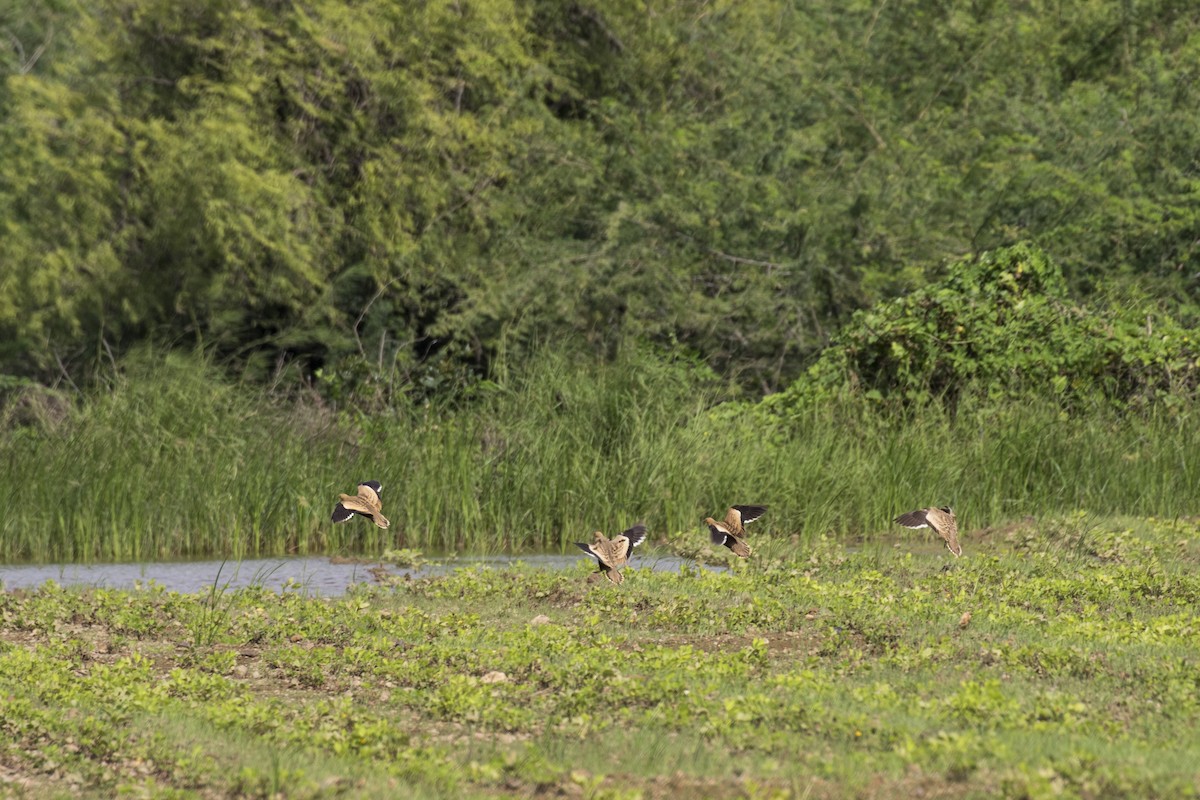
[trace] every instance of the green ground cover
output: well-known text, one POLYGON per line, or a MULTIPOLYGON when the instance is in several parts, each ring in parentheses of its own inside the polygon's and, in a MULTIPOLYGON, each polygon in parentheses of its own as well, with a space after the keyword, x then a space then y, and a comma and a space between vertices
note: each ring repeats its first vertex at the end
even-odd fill
POLYGON ((965 558, 956 560, 914 531, 893 542, 875 534, 853 547, 822 540, 801 547, 785 536, 756 535, 757 557, 726 572, 656 573, 633 566, 621 587, 588 580, 588 561, 569 571, 482 570, 367 587, 335 600, 253 589, 182 596, 151 585, 136 591, 60 588, 0 593, 0 787, 12 796, 299 797, 407 797, 770 798, 871 797, 1179 797, 1200 794, 1200 615, 1200 526, 1193 520, 1095 518, 1078 514, 965 532, 965 558))

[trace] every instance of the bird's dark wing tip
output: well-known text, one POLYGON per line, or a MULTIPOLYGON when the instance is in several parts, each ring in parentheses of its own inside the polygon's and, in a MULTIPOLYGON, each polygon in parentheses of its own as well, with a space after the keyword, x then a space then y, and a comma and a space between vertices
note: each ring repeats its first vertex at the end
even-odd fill
POLYGON ((355 513, 348 509, 347 509, 340 503, 338 503, 333 510, 331 518, 333 522, 343 522, 349 519, 355 513))
POLYGON ((382 491, 382 486, 380 482, 373 480, 367 480, 359 483, 360 487, 364 485, 370 488, 378 495, 380 495, 382 491))
POLYGON ((738 505, 733 507, 740 513, 742 524, 747 524, 756 520, 765 514, 767 510, 767 506, 763 505, 738 505))
POLYGON ((924 510, 918 510, 903 514, 895 518, 894 522, 903 526, 911 528, 919 528, 928 527, 928 521, 924 510))
POLYGON ((593 551, 590 544, 577 542, 575 544, 589 556, 595 560, 598 564, 602 563, 599 556, 593 551))
POLYGON ((644 524, 639 523, 620 534, 624 536, 629 540, 629 546, 631 549, 638 546, 646 539, 647 529, 644 524))

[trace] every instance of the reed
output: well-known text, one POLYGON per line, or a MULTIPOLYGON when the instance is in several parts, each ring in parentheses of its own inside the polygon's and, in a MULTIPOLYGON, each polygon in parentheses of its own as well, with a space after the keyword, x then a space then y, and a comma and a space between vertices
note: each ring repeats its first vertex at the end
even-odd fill
POLYGON ((933 407, 892 419, 844 408, 814 410, 785 432, 768 430, 751 411, 710 413, 719 396, 709 380, 689 366, 633 351, 610 364, 586 363, 565 353, 546 353, 527 370, 463 409, 422 407, 375 418, 333 413, 313 401, 286 402, 227 380, 202 358, 165 353, 129 359, 120 376, 59 424, 7 429, 0 437, 0 495, 7 500, 0 524, 0 558, 6 561, 145 560, 195 556, 245 557, 288 553, 377 552, 393 547, 482 552, 564 549, 597 528, 611 534, 644 519, 651 542, 680 530, 706 536, 700 521, 734 503, 770 505, 769 513, 755 525, 754 537, 869 535, 889 528, 893 515, 920 505, 953 504, 964 531, 1010 519, 1075 511, 1167 517, 1195 513, 1199 482, 1200 425, 1193 413, 1150 413, 1126 416, 1101 408, 1067 417, 1049 403, 961 409, 953 422, 933 407), (384 512, 393 522, 386 532, 356 519, 337 526, 328 520, 336 496, 365 478, 382 481, 384 512))

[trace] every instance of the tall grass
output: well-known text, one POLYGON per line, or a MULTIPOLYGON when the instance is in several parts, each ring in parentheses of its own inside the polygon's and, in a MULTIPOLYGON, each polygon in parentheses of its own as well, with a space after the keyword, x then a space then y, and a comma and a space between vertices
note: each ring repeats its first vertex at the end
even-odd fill
POLYGON ((109 560, 331 552, 372 552, 399 545, 433 550, 512 551, 562 548, 598 529, 611 533, 644 519, 656 537, 684 530, 703 536, 700 520, 732 503, 767 503, 772 509, 755 527, 755 535, 871 534, 886 529, 892 516, 921 504, 952 504, 966 528, 1081 509, 1096 513, 1171 516, 1195 513, 1200 497, 1200 427, 1194 414, 1122 416, 1103 410, 1067 418, 1049 404, 961 410, 953 423, 935 409, 892 420, 836 408, 812 412, 787 432, 767 431, 754 413, 709 414, 715 395, 687 366, 629 353, 613 364, 598 366, 551 353, 465 410, 418 408, 396 415, 361 418, 333 414, 315 402, 285 403, 224 380, 204 360, 171 354, 128 361, 123 375, 57 425, 10 429, 0 435, 0 496, 7 500, 0 522, 0 559, 12 560, 109 560), (328 520, 336 495, 371 477, 384 483, 383 504, 393 528, 383 531, 357 518, 337 526, 328 520))

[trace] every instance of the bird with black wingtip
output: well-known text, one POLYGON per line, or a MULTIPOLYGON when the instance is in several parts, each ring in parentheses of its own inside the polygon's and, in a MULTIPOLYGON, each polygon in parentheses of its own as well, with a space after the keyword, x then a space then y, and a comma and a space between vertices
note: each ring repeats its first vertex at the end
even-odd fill
POLYGON ((632 550, 643 542, 646 536, 646 526, 640 523, 609 539, 600 530, 593 533, 593 541, 589 543, 577 542, 577 546, 597 561, 600 573, 616 586, 625 580, 619 568, 627 563, 632 550))
POLYGON ((372 520, 378 527, 385 529, 389 528, 390 522, 382 514, 380 497, 383 488, 378 481, 371 480, 359 483, 356 497, 340 493, 339 501, 334 507, 331 519, 336 523, 345 521, 357 514, 372 520))
POLYGON ((963 551, 958 540, 958 528, 955 514, 950 506, 944 507, 933 507, 915 510, 901 515, 895 518, 894 522, 906 527, 916 529, 929 527, 939 534, 944 541, 946 546, 955 557, 960 557, 963 551))
POLYGON ((735 555, 746 559, 752 554, 752 550, 746 543, 746 534, 744 526, 760 518, 767 510, 767 506, 757 505, 736 505, 729 508, 724 521, 718 521, 709 516, 703 522, 709 527, 712 543, 727 546, 735 555))

